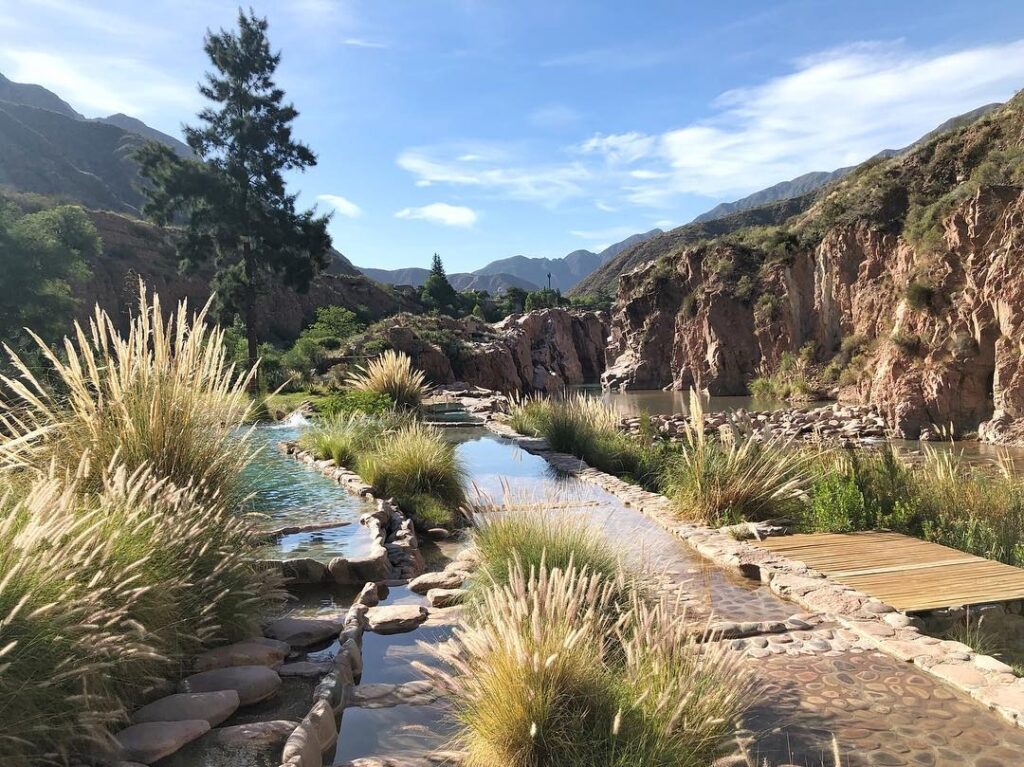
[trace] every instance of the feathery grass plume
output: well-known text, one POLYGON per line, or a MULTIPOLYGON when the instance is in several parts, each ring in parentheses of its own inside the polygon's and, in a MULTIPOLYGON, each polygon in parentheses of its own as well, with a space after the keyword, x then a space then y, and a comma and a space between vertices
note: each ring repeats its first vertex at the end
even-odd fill
POLYGON ((683 516, 716 525, 787 517, 799 513, 806 502, 806 491, 813 479, 814 453, 792 449, 789 442, 773 435, 761 442, 735 428, 723 431, 722 438, 717 440, 706 436, 703 404, 699 395, 690 390, 690 417, 684 432, 683 449, 675 460, 665 467, 663 484, 683 516))
POLYGON ((252 457, 244 437, 236 433, 253 404, 245 391, 255 371, 236 373, 224 343, 224 331, 206 325, 208 305, 190 319, 184 301, 165 321, 157 295, 150 302, 140 281, 138 314, 132 318, 127 338, 120 335, 113 319, 98 306, 86 329, 76 322, 72 338, 64 338, 63 360, 34 335, 49 369, 38 378, 11 348, 5 348, 18 377, 0 377, 9 395, 0 405, 0 467, 26 469, 45 473, 51 462, 68 473, 75 470, 82 455, 91 455, 94 477, 115 458, 130 470, 149 465, 155 474, 180 486, 197 485, 212 493, 236 492, 240 470, 252 457))
POLYGON ((321 460, 332 459, 340 466, 355 469, 359 455, 373 450, 383 435, 410 423, 410 415, 403 413, 393 413, 374 415, 359 413, 341 413, 317 420, 314 426, 305 430, 299 437, 299 446, 321 460))
POLYGON ((408 355, 392 350, 386 350, 380 357, 371 361, 364 367, 360 367, 346 379, 348 384, 352 389, 359 391, 369 391, 389 396, 397 408, 417 408, 429 392, 424 372, 413 368, 412 361, 408 355))
POLYGON ((562 399, 512 398, 509 402, 509 424, 524 435, 545 437, 552 449, 577 456, 595 468, 631 479, 650 489, 656 489, 662 465, 672 450, 668 445, 647 438, 633 437, 620 430, 620 415, 615 408, 599 398, 576 392, 562 399))
POLYGON ((565 510, 545 511, 542 503, 526 503, 524 498, 512 497, 507 493, 502 501, 476 508, 472 538, 481 558, 480 566, 472 581, 472 591, 475 596, 497 585, 506 585, 515 563, 527 572, 545 565, 550 569, 564 569, 573 564, 617 584, 620 571, 625 575, 622 579, 623 590, 615 595, 615 604, 624 604, 629 601, 633 589, 639 587, 633 573, 626 573, 619 557, 599 530, 579 516, 565 510))
POLYGON ((356 462, 357 471, 379 497, 393 497, 412 516, 414 521, 422 527, 429 524, 435 526, 442 511, 448 511, 445 527, 457 524, 457 512, 466 502, 465 484, 467 473, 452 444, 443 438, 439 430, 413 420, 397 429, 385 433, 369 452, 361 453, 356 462), (426 516, 420 518, 420 511, 426 516))
POLYGON ((718 756, 739 712, 750 698, 750 686, 727 650, 700 645, 686 621, 665 604, 651 606, 638 597, 625 614, 615 607, 615 582, 570 564, 566 569, 541 567, 525 571, 520 563, 513 563, 506 583, 487 590, 451 642, 433 648, 451 671, 418 667, 449 688, 460 731, 457 744, 467 752, 467 767, 558 765, 562 767, 629 767, 640 764, 704 767, 718 756))
POLYGON ((102 749, 110 744, 110 728, 127 716, 126 688, 134 684, 141 690, 154 681, 149 672, 165 663, 152 637, 134 620, 133 612, 147 596, 149 585, 142 582, 141 571, 145 563, 118 561, 107 538, 101 509, 82 510, 78 488, 52 477, 37 479, 20 499, 7 488, 0 497, 0 763, 17 767, 65 761, 70 754, 90 749, 102 749))

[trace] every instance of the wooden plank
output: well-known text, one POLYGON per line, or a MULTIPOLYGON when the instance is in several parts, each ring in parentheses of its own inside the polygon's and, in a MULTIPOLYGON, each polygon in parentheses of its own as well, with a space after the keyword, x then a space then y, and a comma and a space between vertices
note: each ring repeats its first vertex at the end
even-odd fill
POLYGON ((862 532, 846 534, 804 534, 766 539, 755 544, 798 560, 840 582, 854 587, 902 610, 911 612, 964 605, 976 605, 1024 598, 1024 570, 968 554, 940 545, 889 532, 862 532))

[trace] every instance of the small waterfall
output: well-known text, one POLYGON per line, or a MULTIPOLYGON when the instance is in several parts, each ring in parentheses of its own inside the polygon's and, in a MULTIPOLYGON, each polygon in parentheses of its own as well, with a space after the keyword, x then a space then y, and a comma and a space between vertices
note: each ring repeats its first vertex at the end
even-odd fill
POLYGON ((295 411, 286 418, 273 426, 272 428, 289 429, 300 428, 311 425, 308 419, 301 411, 295 411))

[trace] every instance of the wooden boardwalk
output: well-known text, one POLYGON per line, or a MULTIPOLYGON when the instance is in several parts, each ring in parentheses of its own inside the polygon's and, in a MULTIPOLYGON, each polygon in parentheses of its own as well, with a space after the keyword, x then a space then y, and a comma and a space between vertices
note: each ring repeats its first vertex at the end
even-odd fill
POLYGON ((767 538, 754 544, 804 563, 835 580, 875 597, 902 611, 915 612, 948 607, 976 605, 1024 599, 1024 569, 981 558, 940 545, 889 532, 861 532, 846 534, 805 534, 767 538))

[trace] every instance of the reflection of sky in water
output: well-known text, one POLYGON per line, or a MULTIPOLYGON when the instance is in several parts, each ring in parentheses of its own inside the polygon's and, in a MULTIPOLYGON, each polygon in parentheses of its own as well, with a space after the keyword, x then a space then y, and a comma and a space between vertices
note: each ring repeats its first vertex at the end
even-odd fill
POLYGON ((296 439, 300 432, 298 428, 271 427, 257 427, 250 438, 262 451, 252 466, 247 471, 247 478, 256 492, 252 505, 254 510, 269 517, 263 524, 268 527, 339 521, 350 522, 347 526, 286 536, 277 544, 266 547, 260 555, 273 558, 292 557, 312 557, 325 562, 335 556, 360 556, 368 553, 370 541, 365 529, 359 523, 360 515, 372 510, 372 506, 365 501, 348 493, 335 482, 281 452, 277 446, 279 441, 296 439))

